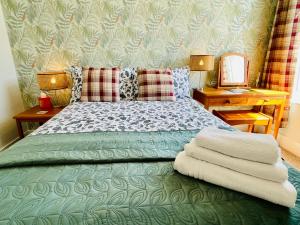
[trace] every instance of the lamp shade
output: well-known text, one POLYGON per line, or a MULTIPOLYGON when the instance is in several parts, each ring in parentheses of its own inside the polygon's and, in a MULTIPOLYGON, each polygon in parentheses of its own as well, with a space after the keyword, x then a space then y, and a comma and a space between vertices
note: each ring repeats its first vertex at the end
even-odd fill
POLYGON ((209 71, 214 69, 214 56, 212 55, 191 55, 190 58, 190 70, 193 71, 209 71))
POLYGON ((66 74, 66 72, 62 71, 56 71, 54 72, 41 72, 37 74, 37 79, 40 89, 46 91, 53 90, 64 89, 68 87, 68 82, 66 74))

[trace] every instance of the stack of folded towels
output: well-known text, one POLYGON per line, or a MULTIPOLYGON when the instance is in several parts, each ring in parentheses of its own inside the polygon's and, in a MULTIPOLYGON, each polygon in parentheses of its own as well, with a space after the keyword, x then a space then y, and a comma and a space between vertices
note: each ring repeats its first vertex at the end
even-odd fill
POLYGON ((275 139, 271 135, 259 134, 254 134, 236 131, 232 131, 210 127, 204 129, 189 143, 185 145, 184 151, 179 153, 175 160, 174 167, 180 173, 218 185, 241 192, 261 198, 277 204, 289 207, 294 207, 297 195, 295 188, 288 180, 288 171, 281 159, 281 151, 275 139))

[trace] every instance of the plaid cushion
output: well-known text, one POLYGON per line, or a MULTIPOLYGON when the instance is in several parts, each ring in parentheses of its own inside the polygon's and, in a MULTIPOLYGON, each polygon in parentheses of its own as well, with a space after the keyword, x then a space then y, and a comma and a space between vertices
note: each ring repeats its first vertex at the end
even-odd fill
POLYGON ((81 97, 81 101, 86 102, 95 102, 102 101, 111 102, 115 102, 120 100, 119 87, 119 75, 120 71, 119 68, 113 68, 109 69, 105 68, 94 68, 84 68, 83 73, 83 81, 81 97))
POLYGON ((137 76, 139 88, 138 95, 138 100, 147 101, 175 101, 176 99, 174 91, 174 86, 173 81, 172 72, 170 69, 158 70, 148 70, 144 69, 138 71, 138 78, 137 76))

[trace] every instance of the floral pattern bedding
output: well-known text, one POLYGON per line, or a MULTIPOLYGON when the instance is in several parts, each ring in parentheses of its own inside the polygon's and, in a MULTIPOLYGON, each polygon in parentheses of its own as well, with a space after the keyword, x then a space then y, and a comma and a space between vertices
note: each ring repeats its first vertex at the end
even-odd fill
MULTIPOLYGON (((76 103, 68 107, 38 130, 35 134, 44 133, 50 135, 30 135, 0 153, 0 224, 20 224, 24 225, 67 224, 77 225, 86 224, 146 224, 180 224, 227 225, 238 224, 300 225, 300 197, 298 196, 296 207, 289 209, 254 197, 182 175, 173 170, 173 162, 175 157, 201 128, 212 125, 223 126, 224 123, 205 110, 190 98, 183 101, 170 102, 76 103), (145 132, 134 131, 153 127, 161 131, 145 132), (108 132, 77 133, 81 128, 87 132, 102 129, 108 132), (113 128, 123 130, 127 129, 131 131, 109 132, 113 128), (139 128, 141 119, 146 121, 144 127, 139 128), (161 122, 160 126, 156 123, 152 124, 156 118, 161 122), (176 131, 162 131, 165 130, 180 129, 176 131)), ((299 192, 300 176, 299 171, 289 167, 289 179, 299 192)), ((227 125, 225 129, 233 129, 227 125)))
POLYGON ((139 101, 123 101, 115 103, 107 102, 79 102, 68 106, 60 113, 34 132, 31 135, 43 134, 66 133, 74 133, 108 131, 136 131, 140 132, 159 131, 195 130, 196 131, 208 126, 218 126, 222 125, 227 126, 224 122, 217 118, 207 111, 191 98, 186 98, 173 102, 154 101, 149 102, 139 101))

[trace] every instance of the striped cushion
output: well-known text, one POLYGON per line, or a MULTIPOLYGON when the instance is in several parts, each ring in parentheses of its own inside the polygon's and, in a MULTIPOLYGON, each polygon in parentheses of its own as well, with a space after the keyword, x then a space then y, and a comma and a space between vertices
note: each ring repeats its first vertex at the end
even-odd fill
POLYGON ((109 68, 111 69, 103 68, 95 68, 89 67, 91 68, 84 68, 83 73, 83 81, 81 97, 81 101, 86 102, 100 102, 98 101, 113 102, 120 101, 119 86, 119 75, 120 71, 119 68, 109 68))
POLYGON ((174 86, 173 81, 172 72, 170 69, 156 70, 148 70, 144 69, 138 71, 138 78, 137 76, 139 88, 138 95, 138 100, 145 101, 175 101, 176 99, 174 91, 174 86))

